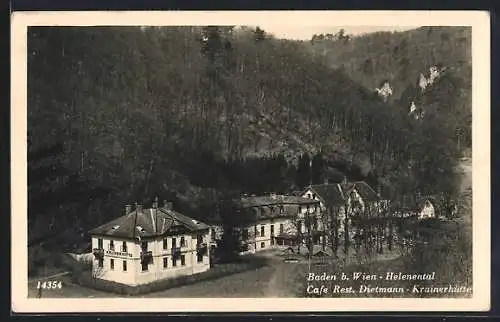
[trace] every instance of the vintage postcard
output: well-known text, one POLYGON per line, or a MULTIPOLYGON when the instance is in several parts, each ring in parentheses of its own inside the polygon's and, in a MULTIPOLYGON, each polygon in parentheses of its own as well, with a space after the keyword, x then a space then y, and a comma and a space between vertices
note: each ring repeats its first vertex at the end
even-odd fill
POLYGON ((13 312, 246 312, 487 311, 490 306, 490 57, 489 15, 485 12, 405 11, 376 12, 306 11, 191 12, 17 12, 12 15, 12 306, 13 312))

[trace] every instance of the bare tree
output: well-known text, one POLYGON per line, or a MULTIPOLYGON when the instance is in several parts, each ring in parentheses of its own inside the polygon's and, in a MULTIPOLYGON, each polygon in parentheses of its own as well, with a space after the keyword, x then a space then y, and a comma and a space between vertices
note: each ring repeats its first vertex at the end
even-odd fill
POLYGON ((104 266, 95 265, 95 262, 93 266, 92 264, 92 279, 94 282, 95 283, 97 279, 101 279, 105 274, 105 271, 104 266))
POLYGON ((325 209, 321 211, 320 217, 320 221, 322 224, 324 234, 323 235, 324 240, 322 245, 325 245, 331 249, 334 256, 337 256, 338 248, 339 244, 340 230, 341 228, 339 215, 343 208, 338 206, 331 206, 327 205, 325 209))

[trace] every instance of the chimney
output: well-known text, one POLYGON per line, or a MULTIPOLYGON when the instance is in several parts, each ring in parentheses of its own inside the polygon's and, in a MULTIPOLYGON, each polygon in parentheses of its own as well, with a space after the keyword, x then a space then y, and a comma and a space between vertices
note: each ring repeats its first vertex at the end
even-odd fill
POLYGON ((129 214, 131 212, 132 208, 132 206, 128 204, 126 205, 125 206, 125 214, 129 214))
POLYGON ((166 210, 171 210, 173 209, 173 205, 172 202, 168 202, 167 200, 163 200, 164 208, 168 209, 166 210))
POLYGON ((153 209, 157 209, 158 207, 158 197, 155 197, 154 202, 153 200, 152 207, 153 209))

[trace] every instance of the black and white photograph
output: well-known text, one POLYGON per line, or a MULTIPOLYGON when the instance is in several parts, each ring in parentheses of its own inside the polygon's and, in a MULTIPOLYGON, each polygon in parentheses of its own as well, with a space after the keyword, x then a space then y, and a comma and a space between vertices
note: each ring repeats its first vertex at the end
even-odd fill
POLYGON ((13 217, 12 235, 13 289, 23 310, 70 310, 63 301, 79 299, 77 310, 93 310, 86 300, 101 299, 128 311, 162 307, 168 310, 197 307, 199 298, 222 311, 224 300, 241 299, 238 310, 309 310, 323 304, 322 310, 372 310, 376 307, 388 310, 485 310, 489 309, 489 38, 476 36, 490 29, 487 14, 419 15, 409 12, 360 16, 348 12, 298 14, 251 12, 246 19, 230 19, 231 13, 161 13, 135 20, 133 15, 80 15, 76 12, 66 15, 39 13, 26 14, 19 36, 13 34, 13 59, 25 64, 11 70, 21 81, 12 105, 13 193, 13 217))

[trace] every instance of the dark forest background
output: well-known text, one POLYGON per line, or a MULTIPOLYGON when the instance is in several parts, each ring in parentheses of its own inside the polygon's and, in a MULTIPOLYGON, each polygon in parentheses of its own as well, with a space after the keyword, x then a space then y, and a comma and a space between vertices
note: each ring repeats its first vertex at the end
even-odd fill
POLYGON ((75 249, 85 238, 86 231, 123 213, 124 205, 137 201, 149 204, 155 196, 173 201, 175 209, 187 215, 204 220, 216 217, 221 200, 240 194, 289 193, 310 183, 339 182, 345 177, 349 180, 366 180, 386 198, 397 200, 418 194, 455 196, 458 188, 455 168, 460 157, 471 154, 471 85, 470 28, 428 27, 397 33, 384 32, 355 37, 343 33, 316 35, 309 41, 278 40, 258 27, 207 27, 30 27, 28 33, 29 238, 31 246, 43 243, 48 247, 75 249), (422 94, 418 87, 419 75, 435 65, 446 67, 446 71, 422 94), (416 120, 408 115, 410 100, 426 111, 424 119, 416 120), (373 90, 385 82, 391 85, 394 93, 387 99, 382 98, 373 90))

